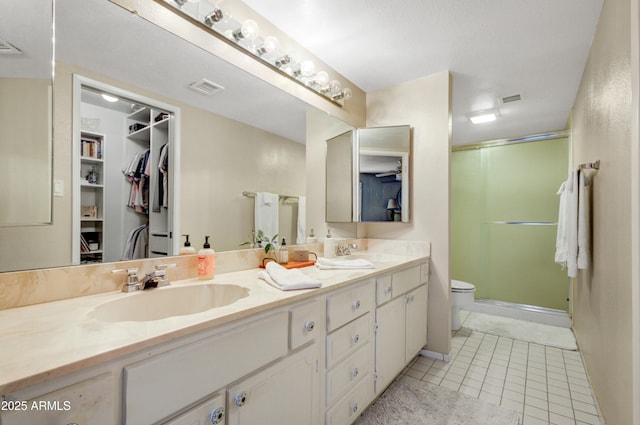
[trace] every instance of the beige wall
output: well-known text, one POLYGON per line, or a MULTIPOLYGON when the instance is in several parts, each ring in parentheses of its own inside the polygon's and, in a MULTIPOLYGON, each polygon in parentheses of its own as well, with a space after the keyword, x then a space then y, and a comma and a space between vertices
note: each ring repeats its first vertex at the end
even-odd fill
MULTIPOLYGON (((72 151, 72 80, 75 73, 180 107, 182 116, 181 131, 181 228, 180 233, 190 233, 195 247, 200 248, 205 234, 212 236, 213 246, 219 250, 237 249, 239 244, 249 239, 249 233, 253 226, 253 199, 242 197, 242 191, 268 191, 291 195, 303 195, 305 190, 305 146, 257 129, 136 88, 80 68, 57 62, 54 89, 54 105, 53 178, 64 182, 64 197, 53 197, 53 225, 0 228, 0 271, 50 267, 71 264, 71 210, 73 189, 71 175, 72 151)), ((291 224, 298 206, 290 205, 281 209, 291 224)))
POLYGON ((631 126, 630 5, 630 0, 606 0, 602 12, 572 115, 573 164, 601 160, 601 167, 592 180, 593 227, 592 232, 592 268, 580 273, 574 286, 574 327, 599 405, 607 424, 632 424, 633 405, 638 403, 640 395, 632 393, 632 312, 639 307, 632 302, 631 267, 631 161, 631 126))
POLYGON ((450 227, 450 162, 451 140, 450 122, 451 112, 451 80, 448 71, 401 84, 367 94, 367 127, 408 124, 412 126, 412 153, 410 175, 410 223, 369 223, 364 225, 365 235, 357 235, 363 237, 427 241, 431 243, 431 270, 429 288, 428 325, 428 340, 427 349, 441 353, 450 353, 450 249, 449 245, 450 227))

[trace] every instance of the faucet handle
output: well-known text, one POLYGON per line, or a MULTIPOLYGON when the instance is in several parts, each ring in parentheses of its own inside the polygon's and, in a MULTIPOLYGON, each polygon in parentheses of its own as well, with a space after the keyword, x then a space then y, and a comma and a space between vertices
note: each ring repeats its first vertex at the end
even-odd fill
POLYGON ((125 269, 116 269, 112 270, 112 273, 122 273, 127 272, 127 283, 123 286, 122 291, 125 292, 132 292, 138 290, 139 288, 138 268, 129 268, 125 269))
POLYGON ((170 263, 166 264, 162 263, 163 264, 159 264, 155 265, 155 269, 158 270, 164 270, 168 268, 175 268, 176 266, 176 264, 174 263, 170 263))

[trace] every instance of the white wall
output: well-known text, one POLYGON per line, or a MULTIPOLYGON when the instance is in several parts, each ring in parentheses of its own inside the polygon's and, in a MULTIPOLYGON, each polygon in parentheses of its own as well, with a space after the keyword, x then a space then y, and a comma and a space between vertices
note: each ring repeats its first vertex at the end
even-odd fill
POLYGON ((431 242, 431 271, 429 287, 428 340, 427 350, 448 354, 450 350, 450 204, 449 195, 450 191, 451 113, 451 79, 448 72, 443 72, 367 94, 367 127, 408 124, 412 126, 412 144, 410 178, 411 208, 410 223, 369 223, 362 225, 367 237, 389 239, 418 240, 431 242))

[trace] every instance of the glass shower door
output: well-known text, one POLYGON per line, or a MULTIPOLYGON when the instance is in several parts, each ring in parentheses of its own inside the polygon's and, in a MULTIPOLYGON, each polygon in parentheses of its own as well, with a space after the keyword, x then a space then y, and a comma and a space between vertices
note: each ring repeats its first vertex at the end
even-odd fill
POLYGON ((566 274, 554 261, 559 197, 555 193, 566 177, 568 158, 568 142, 566 138, 491 147, 481 149, 455 151, 452 157, 452 200, 453 222, 452 230, 453 278, 476 284, 476 297, 567 311, 568 281, 566 274))

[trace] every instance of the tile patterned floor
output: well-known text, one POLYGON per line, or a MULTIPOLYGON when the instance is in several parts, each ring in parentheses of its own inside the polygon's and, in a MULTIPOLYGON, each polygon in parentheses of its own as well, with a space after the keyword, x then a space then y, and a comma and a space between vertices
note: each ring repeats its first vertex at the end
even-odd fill
POLYGON ((523 425, 603 425, 579 352, 554 348, 464 329, 464 325, 459 331, 453 333, 450 361, 446 362, 422 357, 417 357, 404 372, 410 376, 460 392, 519 412, 523 425))

